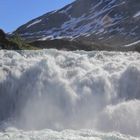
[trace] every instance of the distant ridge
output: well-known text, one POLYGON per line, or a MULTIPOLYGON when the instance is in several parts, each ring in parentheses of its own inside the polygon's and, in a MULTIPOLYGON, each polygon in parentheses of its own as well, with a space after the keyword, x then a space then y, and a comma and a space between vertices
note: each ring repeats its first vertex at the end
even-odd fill
POLYGON ((77 0, 70 4, 59 10, 47 13, 37 18, 30 21, 17 29, 15 32, 19 34, 24 38, 29 41, 36 41, 38 40, 43 41, 57 39, 88 41, 102 44, 106 46, 117 47, 122 47, 128 44, 132 44, 140 39, 140 0, 77 0))

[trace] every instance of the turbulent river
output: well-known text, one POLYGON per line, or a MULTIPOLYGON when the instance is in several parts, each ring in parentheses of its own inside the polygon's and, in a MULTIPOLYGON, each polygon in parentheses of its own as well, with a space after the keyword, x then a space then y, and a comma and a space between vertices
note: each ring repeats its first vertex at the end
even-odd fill
POLYGON ((140 54, 132 52, 100 52, 92 51, 94 52, 77 51, 73 52, 59 51, 51 49, 53 50, 29 51, 11 51, 1 50, 0 53, 0 140, 140 140, 140 54))

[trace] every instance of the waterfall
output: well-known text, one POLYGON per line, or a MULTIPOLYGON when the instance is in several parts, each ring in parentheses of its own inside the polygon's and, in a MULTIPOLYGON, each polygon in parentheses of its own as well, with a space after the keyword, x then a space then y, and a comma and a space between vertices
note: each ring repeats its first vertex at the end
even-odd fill
POLYGON ((13 126, 17 128, 28 130, 41 129, 63 130, 66 129, 90 129, 103 132, 110 132, 114 131, 129 135, 140 136, 140 121, 139 117, 140 113, 140 54, 131 52, 105 52, 91 51, 93 52, 78 51, 72 52, 60 51, 52 49, 48 50, 32 51, 13 51, 1 50, 0 53, 0 123, 2 128, 4 125, 13 126))

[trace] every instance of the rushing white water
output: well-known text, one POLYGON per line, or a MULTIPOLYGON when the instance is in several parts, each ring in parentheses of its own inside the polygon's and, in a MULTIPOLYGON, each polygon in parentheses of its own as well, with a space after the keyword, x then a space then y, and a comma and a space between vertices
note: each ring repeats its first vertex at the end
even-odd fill
POLYGON ((0 50, 0 116, 1 128, 6 131, 0 133, 0 140, 8 139, 32 139, 36 140, 43 139, 84 139, 109 140, 107 139, 120 140, 139 139, 140 135, 140 118, 139 120, 140 112, 140 54, 131 52, 126 53, 116 52, 83 52, 85 51, 70 52, 53 50, 31 51, 8 51, 0 50), (41 129, 48 129, 46 128, 54 130, 30 131, 22 131, 18 129, 30 130, 41 129), (16 127, 17 129, 7 130, 6 127, 16 127), (65 130, 63 129, 77 129, 77 131, 71 130, 65 130), (79 129, 91 129, 89 130, 78 130, 79 129), (128 136, 129 134, 138 138, 128 136), (96 133, 100 131, 105 133, 96 133), (64 130, 62 131, 58 132, 58 130, 64 130), (118 134, 120 133, 125 135, 118 134))
POLYGON ((103 133, 95 132, 92 130, 71 130, 55 131, 47 129, 46 130, 36 131, 27 131, 19 130, 12 128, 10 128, 5 131, 6 132, 0 133, 0 140, 138 140, 140 139, 135 137, 123 135, 119 133, 103 133))

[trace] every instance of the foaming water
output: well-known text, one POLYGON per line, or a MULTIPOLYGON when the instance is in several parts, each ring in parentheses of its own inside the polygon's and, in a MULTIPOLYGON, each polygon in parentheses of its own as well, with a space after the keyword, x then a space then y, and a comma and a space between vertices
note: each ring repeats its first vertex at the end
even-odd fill
POLYGON ((109 132, 116 131, 127 135, 140 136, 140 119, 139 121, 140 110, 140 54, 131 52, 126 53, 116 52, 85 52, 83 51, 69 52, 53 50, 43 50, 41 51, 21 51, 17 52, 13 51, 0 51, 0 118, 2 127, 11 126, 23 129, 28 129, 32 130, 39 129, 45 129, 47 128, 56 130, 71 129, 91 129, 96 131, 109 132))
POLYGON ((8 128, 8 129, 4 131, 6 132, 0 133, 0 140, 19 140, 63 140, 61 139, 66 140, 138 140, 140 139, 135 137, 129 136, 128 136, 114 132, 112 133, 102 133, 96 132, 92 130, 70 130, 56 131, 48 129, 37 131, 28 131, 18 130, 14 128, 8 128))

